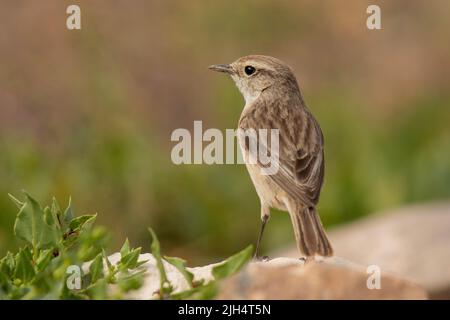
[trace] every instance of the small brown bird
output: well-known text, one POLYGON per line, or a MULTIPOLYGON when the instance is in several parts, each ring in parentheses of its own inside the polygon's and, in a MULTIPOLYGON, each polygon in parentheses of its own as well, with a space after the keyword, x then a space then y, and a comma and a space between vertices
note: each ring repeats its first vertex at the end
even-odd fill
MULTIPOLYGON (((209 69, 229 74, 236 84, 245 100, 245 105, 238 124, 240 130, 278 129, 279 135, 277 161, 278 170, 275 174, 264 175, 260 172, 263 166, 259 162, 250 163, 246 160, 246 165, 261 202, 261 215, 262 223, 256 246, 255 258, 258 258, 260 244, 265 226, 270 216, 270 207, 289 212, 293 227, 298 249, 307 259, 316 255, 330 256, 334 253, 325 233, 316 209, 324 177, 324 163, 323 136, 320 126, 306 106, 295 77, 291 69, 284 63, 276 58, 260 55, 250 55, 238 59, 230 64, 211 65, 209 69)), ((247 139, 238 136, 244 159, 248 159, 249 143, 247 139)), ((265 146, 270 154, 271 148, 268 142, 265 146)))

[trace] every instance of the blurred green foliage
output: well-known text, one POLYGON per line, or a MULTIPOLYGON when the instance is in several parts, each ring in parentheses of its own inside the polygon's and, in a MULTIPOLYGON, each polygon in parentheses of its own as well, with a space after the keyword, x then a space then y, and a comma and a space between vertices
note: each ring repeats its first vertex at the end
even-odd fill
MULTIPOLYGON (((17 253, 8 252, 5 256, 0 258, 0 300, 11 299, 124 299, 129 291, 140 289, 144 283, 144 278, 148 270, 143 266, 148 260, 141 259, 141 248, 131 248, 127 238, 120 250, 120 259, 112 264, 105 252, 109 236, 104 227, 92 227, 96 219, 96 215, 88 215, 76 216, 70 202, 65 210, 61 209, 55 197, 50 206, 43 207, 26 192, 24 202, 10 195, 11 200, 19 209, 14 225, 14 234, 23 244, 17 253)), ((172 299, 212 299, 218 291, 218 281, 234 274, 250 261, 253 254, 252 245, 214 266, 211 271, 214 279, 194 279, 194 275, 186 268, 186 260, 174 257, 162 257, 160 243, 154 231, 149 229, 152 238, 151 253, 155 259, 160 278, 159 289, 147 298, 172 299), (167 275, 164 264, 164 260, 178 269, 187 282, 188 289, 176 292, 167 275)))
MULTIPOLYGON (((4 64, 0 76, 0 253, 18 246, 11 232, 16 212, 6 195, 25 189, 44 200, 53 194, 62 199, 74 196, 75 206, 97 210, 99 222, 113 229, 116 248, 127 235, 133 243, 143 244, 149 237, 145 226, 154 225, 169 255, 185 257, 197 264, 228 255, 255 240, 259 226, 259 202, 244 165, 173 165, 170 159, 170 133, 181 126, 192 130, 193 120, 204 120, 203 128, 235 128, 244 101, 230 80, 207 72, 206 65, 231 61, 240 56, 252 53, 270 54, 286 61, 295 69, 308 105, 320 123, 325 135, 326 175, 319 211, 326 226, 347 222, 378 210, 414 202, 450 198, 450 102, 448 69, 450 65, 449 23, 440 7, 449 5, 439 1, 405 3, 401 1, 383 5, 383 30, 371 32, 365 28, 365 1, 350 1, 343 5, 330 1, 244 1, 239 7, 223 2, 203 2, 197 7, 182 1, 165 4, 148 1, 124 2, 80 1, 83 15, 83 30, 70 32, 63 27, 65 4, 49 1, 46 5, 27 1, 19 5, 11 1, 0 14, 6 37, 0 37, 0 50, 4 64)), ((287 214, 273 214, 263 244, 266 251, 294 241, 287 214)))

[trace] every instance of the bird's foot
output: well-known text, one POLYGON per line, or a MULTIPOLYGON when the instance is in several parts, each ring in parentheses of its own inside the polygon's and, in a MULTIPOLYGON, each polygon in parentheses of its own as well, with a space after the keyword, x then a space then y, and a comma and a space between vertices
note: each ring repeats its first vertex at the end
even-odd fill
POLYGON ((300 257, 299 260, 303 262, 304 266, 305 265, 309 264, 315 260, 314 256, 303 256, 305 257, 300 257))
POLYGON ((253 259, 254 262, 266 262, 270 261, 270 260, 269 256, 254 256, 253 259))

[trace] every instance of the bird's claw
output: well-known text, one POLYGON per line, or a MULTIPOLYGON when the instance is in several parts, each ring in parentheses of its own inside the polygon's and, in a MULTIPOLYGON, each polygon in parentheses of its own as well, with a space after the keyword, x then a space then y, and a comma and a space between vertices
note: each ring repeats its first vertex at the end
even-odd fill
POLYGON ((260 257, 256 256, 252 258, 254 259, 253 260, 256 262, 266 262, 270 261, 270 260, 269 256, 261 256, 263 257, 259 256, 260 257))

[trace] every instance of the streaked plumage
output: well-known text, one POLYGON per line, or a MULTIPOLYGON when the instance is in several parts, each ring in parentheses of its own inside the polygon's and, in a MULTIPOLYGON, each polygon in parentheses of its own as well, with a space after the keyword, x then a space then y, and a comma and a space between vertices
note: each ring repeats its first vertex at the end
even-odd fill
MULTIPOLYGON (((246 100, 238 125, 239 129, 279 129, 279 169, 277 173, 272 175, 261 175, 261 165, 247 163, 247 167, 261 202, 261 216, 263 220, 263 227, 270 213, 270 207, 290 212, 299 251, 307 256, 313 256, 317 254, 324 256, 332 255, 332 248, 326 236, 315 208, 318 202, 324 177, 324 163, 323 136, 319 125, 305 104, 294 75, 290 68, 279 60, 268 56, 253 55, 240 58, 231 64, 229 72, 246 100), (256 68, 254 74, 247 75, 245 69, 248 65, 256 68)), ((240 144, 244 154, 248 153, 248 142, 241 139, 240 144)), ((265 146, 270 150, 270 144, 265 146)))

